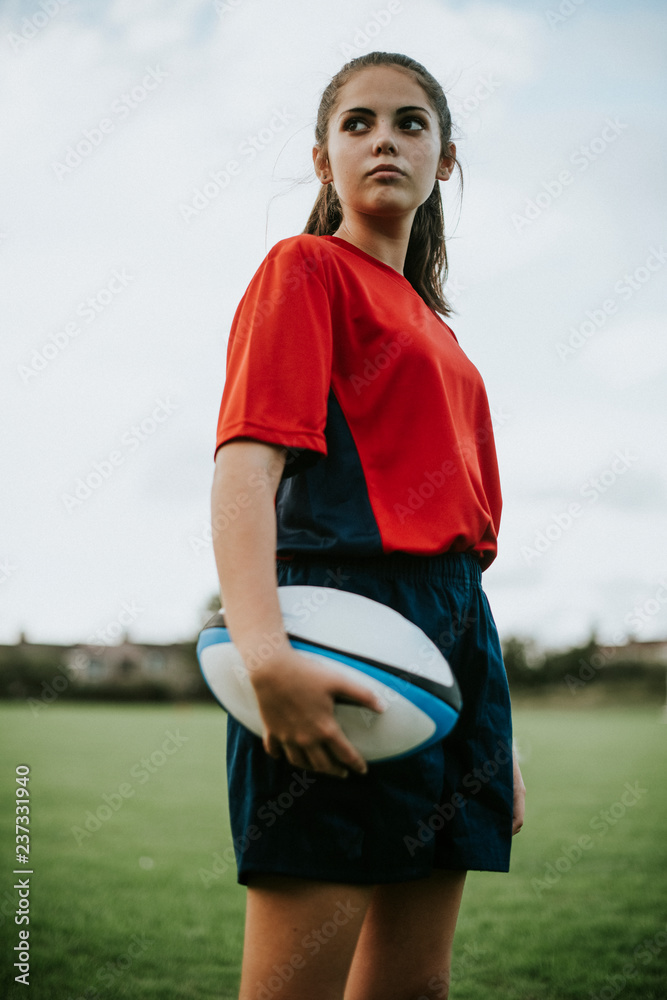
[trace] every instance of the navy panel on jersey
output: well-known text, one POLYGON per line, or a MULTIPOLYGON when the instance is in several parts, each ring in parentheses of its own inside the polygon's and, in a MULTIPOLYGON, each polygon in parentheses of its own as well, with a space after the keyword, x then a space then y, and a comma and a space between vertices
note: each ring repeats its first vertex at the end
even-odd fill
POLYGON ((327 456, 320 455, 314 463, 298 474, 285 477, 279 485, 276 502, 278 532, 277 551, 279 555, 303 551, 329 551, 374 554, 382 552, 382 540, 371 506, 359 455, 346 420, 334 393, 329 392, 326 430, 327 456))

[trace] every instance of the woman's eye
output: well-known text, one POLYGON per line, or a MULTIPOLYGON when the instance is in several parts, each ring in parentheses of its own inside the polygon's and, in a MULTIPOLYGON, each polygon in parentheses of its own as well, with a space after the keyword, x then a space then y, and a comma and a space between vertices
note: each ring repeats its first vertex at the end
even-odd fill
POLYGON ((410 126, 407 130, 412 131, 422 130, 422 129, 426 128, 426 124, 421 118, 417 117, 410 117, 402 122, 402 127, 410 126), (415 129, 411 126, 416 126, 415 129))
POLYGON ((365 128, 366 123, 363 119, 357 118, 352 118, 345 121, 344 129, 350 131, 359 131, 361 130, 355 126, 359 125, 365 128))
MULTIPOLYGON (((427 128, 426 122, 421 118, 417 116, 412 116, 405 119, 400 123, 400 127, 404 130, 409 131, 420 131, 427 128)), ((352 132, 359 132, 369 128, 368 122, 362 118, 349 118, 343 125, 344 130, 352 132)))

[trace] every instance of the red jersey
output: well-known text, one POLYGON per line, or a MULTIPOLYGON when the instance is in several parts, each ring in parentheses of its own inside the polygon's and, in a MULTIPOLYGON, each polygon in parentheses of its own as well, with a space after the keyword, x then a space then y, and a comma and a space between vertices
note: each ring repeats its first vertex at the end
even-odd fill
POLYGON ((226 379, 219 416, 215 450, 234 438, 249 438, 286 447, 289 455, 276 499, 279 557, 302 551, 336 555, 373 555, 395 551, 427 555, 459 550, 478 553, 484 569, 495 558, 501 509, 501 494, 488 400, 481 376, 460 347, 452 330, 424 301, 407 280, 393 268, 338 237, 301 234, 276 243, 256 272, 235 313, 228 343, 226 379))

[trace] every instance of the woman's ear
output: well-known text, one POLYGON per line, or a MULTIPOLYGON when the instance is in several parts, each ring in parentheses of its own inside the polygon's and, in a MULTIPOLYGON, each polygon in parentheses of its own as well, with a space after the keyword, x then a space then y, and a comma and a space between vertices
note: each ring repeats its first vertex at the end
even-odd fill
POLYGON ((454 170, 455 165, 456 147, 454 143, 449 143, 449 155, 441 157, 436 175, 437 180, 445 181, 450 178, 454 170))
POLYGON ((316 175, 322 184, 332 183, 333 179, 327 157, 323 153, 320 147, 314 146, 312 151, 314 167, 316 175))

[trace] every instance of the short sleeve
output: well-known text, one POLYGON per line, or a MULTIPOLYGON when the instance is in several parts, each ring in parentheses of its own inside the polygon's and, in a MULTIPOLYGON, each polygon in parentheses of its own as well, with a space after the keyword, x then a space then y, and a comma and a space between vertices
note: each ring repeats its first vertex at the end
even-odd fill
POLYGON ((240 437, 281 445, 293 452, 286 475, 291 475, 298 467, 327 454, 325 432, 332 363, 332 337, 331 308, 320 248, 316 236, 301 236, 283 240, 273 247, 252 279, 235 313, 231 328, 227 353, 226 378, 218 420, 215 453, 222 444, 240 437))

